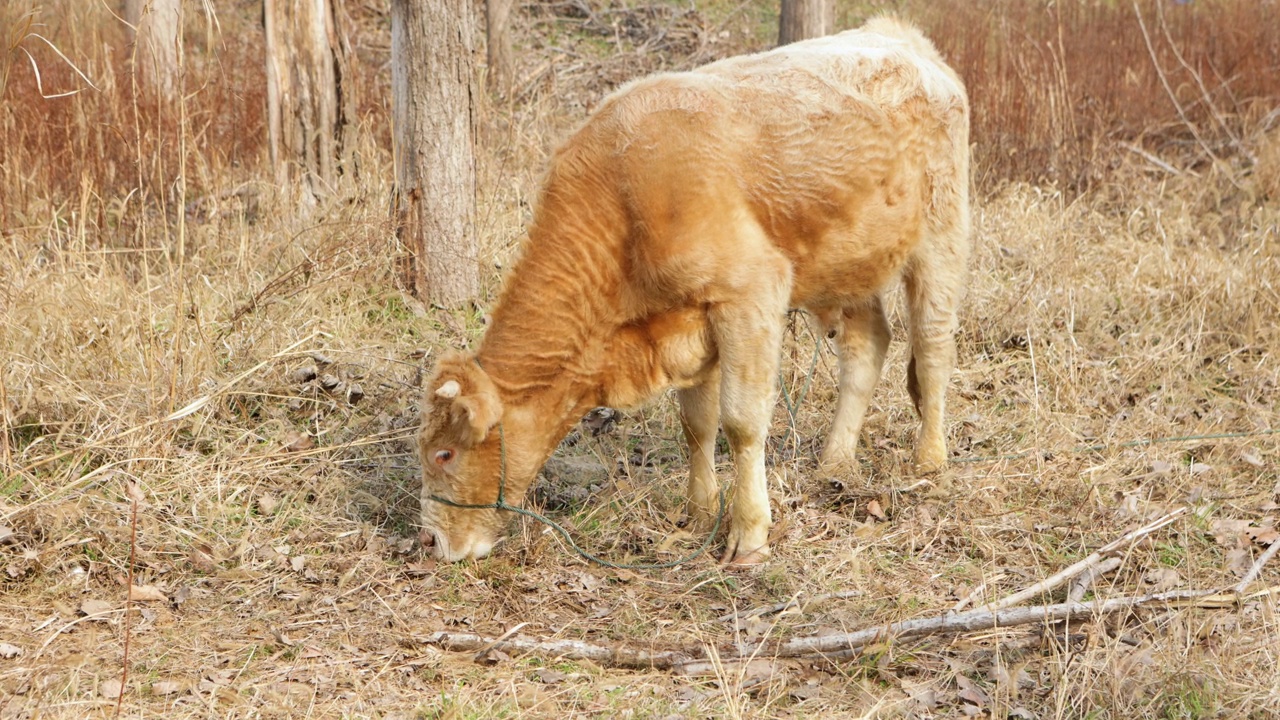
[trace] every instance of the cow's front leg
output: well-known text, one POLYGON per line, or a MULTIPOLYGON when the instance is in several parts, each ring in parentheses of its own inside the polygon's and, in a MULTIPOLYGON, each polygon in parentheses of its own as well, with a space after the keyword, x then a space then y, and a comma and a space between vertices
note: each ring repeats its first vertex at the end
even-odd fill
POLYGON ((764 460, 765 443, 773 407, 785 312, 790 290, 790 267, 780 256, 761 263, 742 263, 757 270, 756 282, 741 293, 735 301, 716 304, 710 315, 716 340, 720 350, 721 386, 720 400, 722 423, 734 456, 737 475, 735 483, 730 528, 723 558, 726 563, 747 564, 762 562, 769 556, 768 537, 771 520, 764 460))

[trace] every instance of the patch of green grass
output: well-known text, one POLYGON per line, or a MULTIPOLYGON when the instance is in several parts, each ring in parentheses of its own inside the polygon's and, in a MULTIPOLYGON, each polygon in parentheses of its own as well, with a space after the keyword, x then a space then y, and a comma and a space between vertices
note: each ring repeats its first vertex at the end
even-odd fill
POLYGON ((1186 563, 1187 557, 1187 548, 1179 544, 1161 542, 1157 544, 1157 561, 1164 566, 1174 568, 1181 567, 1186 563))
POLYGON ((1162 704, 1160 718, 1167 720, 1199 720, 1203 718, 1217 717, 1219 704, 1211 686, 1206 683, 1189 678, 1184 678, 1180 682, 1172 683, 1161 698, 1162 704))

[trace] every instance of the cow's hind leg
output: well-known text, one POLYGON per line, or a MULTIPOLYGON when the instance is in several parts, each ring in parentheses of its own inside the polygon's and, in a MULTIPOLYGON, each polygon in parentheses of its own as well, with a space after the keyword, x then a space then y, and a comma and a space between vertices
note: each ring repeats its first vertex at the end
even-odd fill
POLYGON ((875 386, 880 376, 890 339, 890 330, 880 298, 876 297, 871 302, 843 310, 841 323, 836 337, 839 357, 839 398, 834 420, 821 459, 821 473, 829 478, 851 475, 856 471, 855 451, 864 418, 875 386))
POLYGON ((908 368, 908 389, 921 419, 921 425, 916 445, 914 463, 917 472, 934 472, 945 466, 947 454, 944 423, 946 389, 955 364, 955 332, 957 328, 957 313, 966 273, 967 234, 957 230, 954 238, 935 238, 935 251, 913 260, 906 272, 905 283, 910 315, 911 357, 908 368))
POLYGON ((714 461, 715 445, 719 424, 720 409, 719 404, 720 378, 718 372, 712 372, 700 385, 680 390, 678 394, 680 406, 680 418, 689 451, 689 476, 687 492, 687 512, 692 525, 705 531, 711 528, 715 515, 720 511, 719 500, 719 486, 716 476, 714 461))
POLYGON ((785 315, 790 293, 791 267, 779 253, 764 254, 757 260, 743 260, 739 267, 751 268, 750 278, 735 288, 735 300, 714 305, 709 314, 720 355, 721 383, 720 401, 723 427, 733 452, 737 475, 724 561, 737 564, 761 563, 769 555, 768 536, 771 520, 764 460, 765 443, 774 406, 776 382, 785 315))

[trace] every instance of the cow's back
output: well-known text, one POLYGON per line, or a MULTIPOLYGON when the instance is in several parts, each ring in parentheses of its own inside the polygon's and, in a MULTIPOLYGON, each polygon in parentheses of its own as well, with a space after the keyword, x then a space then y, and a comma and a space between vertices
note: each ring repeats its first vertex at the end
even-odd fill
POLYGON ((749 56, 726 59, 691 72, 659 74, 628 85, 606 100, 571 145, 604 158, 632 227, 625 233, 624 263, 633 279, 663 296, 691 294, 713 280, 722 266, 742 254, 734 244, 753 242, 750 232, 723 239, 718 232, 748 215, 764 237, 791 260, 794 270, 792 298, 795 306, 838 305, 873 294, 886 285, 918 249, 939 199, 967 183, 967 102, 962 84, 917 29, 883 18, 866 27, 749 56))

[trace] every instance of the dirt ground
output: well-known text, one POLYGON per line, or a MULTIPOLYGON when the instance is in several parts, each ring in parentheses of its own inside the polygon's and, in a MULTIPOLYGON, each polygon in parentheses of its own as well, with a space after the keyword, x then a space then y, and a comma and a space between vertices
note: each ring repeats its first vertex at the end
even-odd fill
MULTIPOLYGON (((306 216, 289 212, 270 188, 247 182, 186 207, 187 254, 180 267, 163 248, 164 209, 147 217, 152 238, 140 246, 109 242, 130 209, 88 189, 71 202, 27 202, 0 231, 0 718, 108 716, 153 717, 699 718, 712 717, 1272 718, 1280 714, 1280 560, 1268 563, 1240 595, 1234 589, 1279 535, 1280 439, 1275 400, 1280 379, 1280 134, 1265 127, 1250 140, 1250 172, 1226 164, 1173 172, 1129 152, 1087 193, 1012 181, 982 194, 975 208, 975 251, 949 402, 951 465, 921 479, 908 469, 916 422, 905 388, 905 336, 897 290, 890 294, 895 341, 863 435, 861 476, 818 480, 814 461, 834 405, 835 354, 796 317, 781 380, 797 409, 779 401, 768 460, 775 522, 773 558, 759 568, 723 568, 707 555, 675 569, 620 571, 590 565, 543 525, 520 517, 489 559, 438 565, 416 544, 418 461, 412 450, 420 382, 438 354, 479 338, 484 308, 448 313, 400 292, 386 207, 391 172, 370 172, 306 216), (1120 547, 1110 570, 1085 589, 1085 601, 1203 588, 1232 596, 1206 604, 1162 602, 1067 623, 1037 623, 908 639, 886 636, 846 657, 715 659, 742 644, 836 634, 981 607, 1049 577, 1135 529, 1181 508, 1174 522, 1120 547), (454 653, 430 641, 439 632, 700 653, 714 659, 694 675, 491 648, 454 653)), ((612 14, 616 33, 557 37, 543 24, 519 103, 491 108, 482 137, 482 218, 490 298, 517 244, 547 151, 610 86, 656 67, 687 66, 754 43, 755 14, 724 10, 722 47, 683 41, 699 19, 671 10, 612 14), (646 46, 645 21, 664 27, 663 45, 599 61, 590 48, 646 46)), ((685 460, 672 397, 640 413, 590 416, 561 446, 529 498, 592 552, 621 562, 672 559, 703 541, 679 527, 685 460)), ((1069 583, 1022 604, 1064 602, 1069 583)), ((721 480, 732 466, 722 447, 721 480)))

